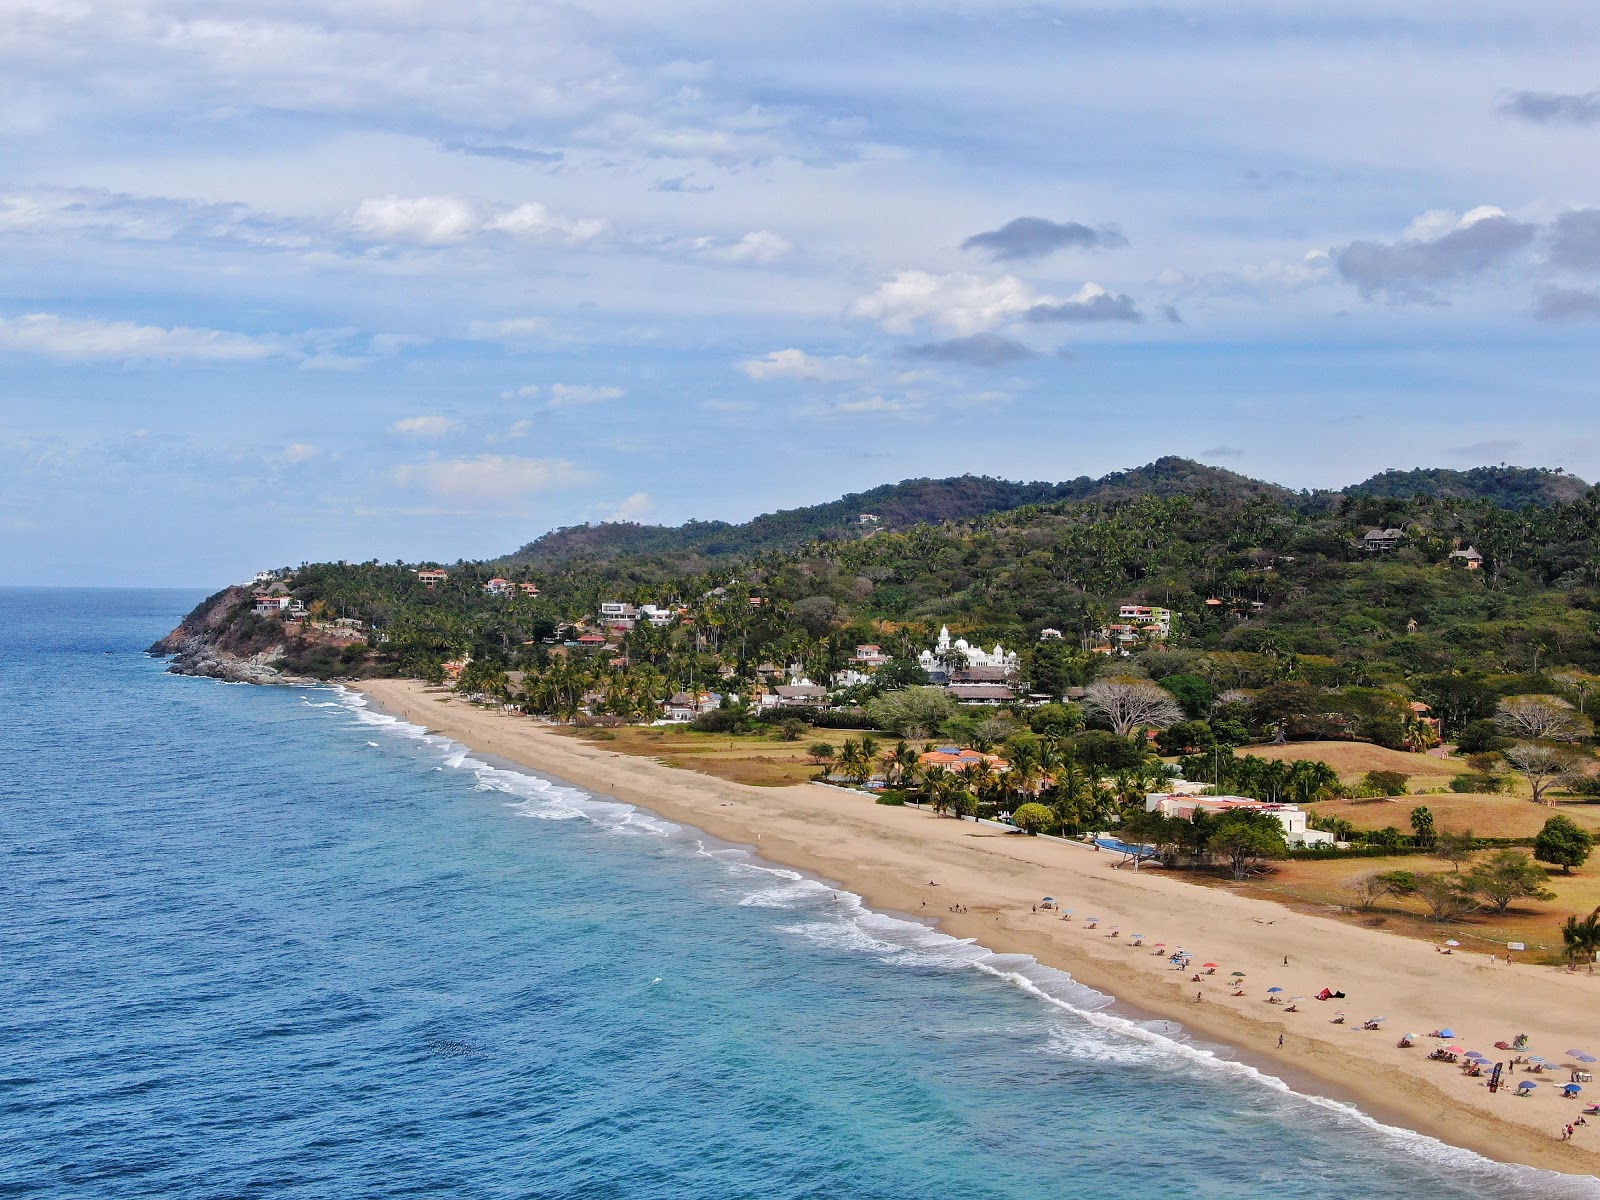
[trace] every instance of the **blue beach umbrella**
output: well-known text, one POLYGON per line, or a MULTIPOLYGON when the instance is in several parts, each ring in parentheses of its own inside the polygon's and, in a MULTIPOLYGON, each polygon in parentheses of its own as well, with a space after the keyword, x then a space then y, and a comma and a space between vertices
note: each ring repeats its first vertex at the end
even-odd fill
POLYGON ((1573 1054, 1574 1060, 1587 1064, 1591 1064, 1597 1061, 1594 1056, 1586 1054, 1573 1054))
POLYGON ((1452 1039, 1457 1036, 1452 1029, 1445 1027, 1440 1030, 1437 1036, 1442 1039, 1452 1039))
POLYGON ((1570 1083, 1562 1087, 1563 1092, 1569 1095, 1574 1095, 1582 1091, 1582 1087, 1574 1083, 1570 1083))
POLYGON ((1565 1052, 1568 1056, 1580 1059, 1593 1056, 1587 1056, 1587 1052, 1579 1049, 1570 1049, 1565 1052))
POLYGON ((1518 1083, 1517 1088, 1518 1091, 1531 1091, 1539 1085, 1531 1081, 1524 1080, 1518 1083))
POLYGON ((1269 994, 1273 994, 1282 993, 1285 989, 1275 986, 1267 989, 1269 994))

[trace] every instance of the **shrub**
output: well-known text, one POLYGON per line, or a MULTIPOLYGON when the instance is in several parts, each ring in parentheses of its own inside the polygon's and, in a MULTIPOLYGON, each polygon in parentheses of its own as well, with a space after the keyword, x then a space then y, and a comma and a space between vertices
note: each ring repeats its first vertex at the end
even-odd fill
POLYGON ((904 791, 892 790, 885 790, 877 795, 875 802, 880 805, 891 806, 904 806, 907 802, 904 791))
POLYGON ((1398 796, 1406 794, 1410 776, 1402 772, 1386 770, 1374 770, 1366 773, 1361 786, 1372 790, 1374 794, 1384 796, 1398 796))
POLYGON ((1462 793, 1477 793, 1494 794, 1503 790, 1507 782, 1503 776, 1491 774, 1465 773, 1454 777, 1449 784, 1451 792, 1462 793))

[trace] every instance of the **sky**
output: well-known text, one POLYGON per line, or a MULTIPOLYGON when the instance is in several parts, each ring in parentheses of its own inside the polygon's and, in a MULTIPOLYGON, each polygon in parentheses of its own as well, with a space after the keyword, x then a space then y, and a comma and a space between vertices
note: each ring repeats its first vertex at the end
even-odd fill
POLYGON ((1514 462, 1600 477, 1600 30, 1588 1, 1193 0, 918 3, 421 0, 0 0, 0 584, 222 585, 268 567, 321 559, 439 561, 504 554, 553 527, 600 520, 741 519, 905 478, 969 473, 1057 481, 1179 454, 1296 487, 1338 487, 1386 468, 1514 462))

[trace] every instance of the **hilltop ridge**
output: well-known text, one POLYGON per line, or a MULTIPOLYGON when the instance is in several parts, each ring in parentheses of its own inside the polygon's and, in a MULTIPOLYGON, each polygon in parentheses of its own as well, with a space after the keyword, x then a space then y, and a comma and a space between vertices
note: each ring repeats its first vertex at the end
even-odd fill
POLYGON ((1142 466, 1093 477, 1085 475, 1061 482, 1018 482, 988 476, 920 477, 883 485, 822 503, 765 513, 745 522, 695 519, 674 527, 623 521, 566 526, 548 532, 497 561, 511 567, 547 568, 578 563, 606 563, 621 559, 653 559, 678 571, 705 570, 716 562, 770 552, 791 552, 813 542, 846 540, 882 530, 901 531, 917 525, 972 520, 1029 506, 1202 494, 1240 498, 1267 497, 1285 502, 1328 503, 1346 495, 1399 499, 1428 495, 1455 500, 1484 500, 1504 509, 1569 503, 1588 491, 1588 483, 1559 469, 1485 466, 1462 470, 1442 468, 1390 469, 1342 489, 1305 492, 1172 454, 1142 466))

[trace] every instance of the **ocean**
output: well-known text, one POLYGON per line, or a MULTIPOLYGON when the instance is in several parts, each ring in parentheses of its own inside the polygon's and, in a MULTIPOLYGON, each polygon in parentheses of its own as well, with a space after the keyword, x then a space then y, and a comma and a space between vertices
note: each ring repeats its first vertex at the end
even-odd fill
POLYGON ((963 943, 640 810, 483 760, 334 689, 262 688, 169 676, 141 651, 201 596, 183 591, 0 589, 4 868, 0 875, 0 1196, 692 1198, 1295 1198, 1600 1196, 1596 1183, 1500 1165, 1291 1091, 1160 1024, 1135 1022, 1059 973, 963 943))

